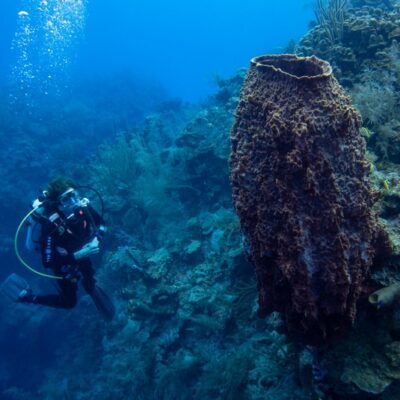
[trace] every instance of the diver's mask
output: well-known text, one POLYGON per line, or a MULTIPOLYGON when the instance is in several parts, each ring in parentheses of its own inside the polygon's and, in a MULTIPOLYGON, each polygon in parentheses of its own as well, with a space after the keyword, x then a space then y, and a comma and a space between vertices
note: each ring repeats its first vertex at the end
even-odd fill
POLYGON ((73 214, 75 209, 81 205, 81 199, 78 193, 75 189, 71 188, 69 188, 59 196, 58 201, 60 210, 68 217, 72 215, 70 214, 73 214))

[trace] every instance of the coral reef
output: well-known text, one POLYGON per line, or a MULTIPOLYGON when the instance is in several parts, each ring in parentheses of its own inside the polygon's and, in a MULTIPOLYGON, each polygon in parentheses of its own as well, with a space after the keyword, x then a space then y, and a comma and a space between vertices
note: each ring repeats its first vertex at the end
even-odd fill
POLYGON ((318 24, 324 31, 327 35, 327 38, 332 45, 337 42, 341 40, 343 33, 344 17, 347 6, 347 0, 330 0, 328 4, 323 0, 317 0, 315 11, 316 16, 318 24))
POLYGON ((354 329, 347 338, 333 347, 324 349, 323 363, 329 374, 330 391, 340 398, 364 398, 393 399, 398 397, 398 386, 396 386, 400 379, 399 331, 398 320, 399 307, 395 306, 379 310, 368 308, 361 314, 354 329))
POLYGON ((360 117, 333 76, 329 64, 316 58, 298 58, 294 56, 265 56, 254 59, 242 90, 235 123, 231 133, 232 148, 230 162, 234 201, 256 270, 259 293, 259 313, 262 317, 274 310, 284 313, 289 330, 300 334, 307 341, 318 344, 342 335, 355 321, 357 304, 375 257, 389 245, 387 238, 372 212, 373 198, 367 178, 368 165, 365 160, 365 145, 359 133, 360 117))
MULTIPOLYGON (((110 229, 104 244, 107 250, 99 263, 97 277, 101 286, 111 294, 118 310, 115 321, 106 327, 100 320, 89 298, 81 297, 78 309, 59 323, 68 327, 75 320, 74 326, 61 344, 57 341, 57 362, 45 369, 41 388, 27 392, 23 389, 0 386, 1 396, 8 400, 24 398, 43 400, 132 398, 141 399, 236 399, 257 400, 262 398, 307 400, 322 398, 342 399, 363 398, 369 394, 352 383, 346 384, 341 379, 343 374, 349 382, 358 381, 352 371, 371 373, 384 366, 383 379, 391 382, 380 396, 394 400, 399 392, 393 367, 387 359, 366 365, 353 343, 373 341, 365 358, 373 360, 383 352, 381 338, 385 338, 384 346, 398 339, 397 310, 390 307, 379 310, 372 309, 369 318, 357 319, 356 328, 345 347, 333 347, 321 354, 321 367, 329 372, 322 383, 316 381, 312 353, 284 335, 285 322, 279 313, 273 313, 266 319, 257 319, 257 293, 253 267, 246 260, 247 245, 243 248, 239 221, 232 208, 227 159, 229 152, 229 133, 243 77, 243 72, 228 80, 219 82, 220 92, 198 111, 174 104, 164 104, 161 111, 149 115, 142 126, 120 133, 101 147, 89 166, 79 170, 80 180, 90 183, 102 192, 107 208, 106 218, 110 229), (208 189, 198 177, 198 173, 216 186, 208 189), (345 356, 347 365, 345 375, 342 361, 345 356), (363 332, 369 333, 369 339, 362 338, 363 332)), ((372 174, 374 189, 381 192, 381 198, 375 207, 389 211, 385 205, 391 197, 394 208, 399 187, 395 175, 385 174, 377 167, 372 174), (386 179, 390 188, 390 194, 383 183, 386 179)), ((373 271, 373 278, 379 283, 371 291, 394 283, 400 274, 394 264, 373 271)), ((34 349, 36 337, 24 337, 24 343, 34 349)), ((370 144, 376 133, 366 131, 370 144)), ((27 322, 23 332, 31 332, 32 324, 27 322)), ((48 328, 48 323, 35 327, 39 331, 48 328)), ((393 237, 397 237, 396 225, 392 223, 393 237)), ((376 157, 370 154, 370 161, 376 163, 376 157)), ((390 213, 394 219, 395 208, 390 213)))
POLYGON ((387 52, 391 45, 399 39, 400 31, 398 27, 399 9, 391 7, 382 9, 377 7, 366 6, 359 8, 354 8, 345 12, 343 18, 333 26, 341 34, 335 36, 336 41, 332 42, 330 30, 331 24, 318 24, 303 37, 296 48, 296 53, 305 56, 315 55, 330 62, 333 67, 335 75, 343 85, 350 87, 357 83, 357 77, 359 72, 366 68, 381 66, 384 68, 389 60, 387 52))
MULTIPOLYGON (((0 234, 4 254, 13 250, 9 227, 15 225, 15 210, 26 210, 26 199, 34 198, 38 186, 47 180, 48 176, 60 171, 71 173, 82 183, 90 183, 104 195, 109 232, 104 242, 105 254, 96 260, 98 282, 112 295, 118 313, 112 324, 106 325, 99 318, 90 299, 84 295, 73 313, 35 313, 21 305, 0 304, 2 319, 1 344, 9 350, 10 330, 16 343, 12 353, 0 361, 0 397, 6 400, 127 399, 247 399, 349 400, 363 399, 398 400, 400 391, 399 363, 400 314, 398 301, 379 308, 368 303, 368 296, 378 290, 400 282, 400 177, 398 149, 399 61, 395 30, 399 15, 394 0, 352 0, 347 2, 354 10, 347 9, 336 22, 344 24, 331 41, 325 27, 315 26, 298 47, 331 60, 341 82, 347 86, 365 122, 361 134, 367 140, 370 179, 378 201, 373 205, 394 244, 394 257, 377 262, 371 270, 371 282, 365 282, 365 292, 358 303, 355 326, 344 339, 328 346, 305 347, 285 334, 285 314, 275 312, 264 319, 257 318, 257 292, 253 266, 245 258, 251 249, 243 240, 239 221, 232 207, 228 164, 229 134, 246 70, 228 79, 217 78, 218 92, 196 107, 171 99, 154 107, 154 99, 162 100, 163 94, 130 82, 127 77, 86 87, 80 85, 80 93, 51 104, 41 104, 41 118, 20 113, 18 119, 4 106, 0 107, 0 142, 5 162, 0 172, 4 177, 0 195, 4 200, 3 221, 0 234), (386 44, 375 48, 369 45, 381 34, 386 44), (28 356, 32 363, 16 363, 28 356)), ((0 92, 0 104, 7 104, 8 98, 0 92)), ((293 211, 283 208, 277 210, 278 216, 293 211)), ((330 190, 315 186, 326 197, 330 190)), ((13 265, 11 254, 3 265, 13 265)), ((337 158, 334 168, 344 167, 337 158)), ((351 188, 354 181, 347 179, 346 185, 351 188)), ((321 140, 315 143, 314 154, 319 147, 321 140)), ((364 158, 362 150, 355 160, 364 158)))
MULTIPOLYGON (((140 399, 258 399, 267 393, 270 399, 287 398, 309 399, 309 394, 296 382, 297 350, 280 331, 283 323, 277 313, 263 321, 256 318, 257 293, 252 268, 243 254, 239 222, 232 207, 227 159, 229 151, 229 133, 243 75, 239 74, 230 81, 220 82, 221 92, 178 131, 174 145, 153 146, 148 143, 158 143, 159 124, 152 123, 146 127, 146 139, 140 132, 120 134, 113 143, 103 147, 87 172, 88 176, 97 187, 104 184, 106 204, 114 204, 108 211, 110 230, 107 241, 108 248, 97 274, 99 282, 113 296, 119 315, 112 324, 106 327, 92 315, 93 309, 91 303, 82 299, 79 310, 83 316, 72 340, 66 341, 60 348, 58 365, 50 370, 40 390, 40 399, 63 400, 67 397, 81 399, 135 398, 140 399), (192 193, 202 192, 204 183, 196 178, 198 173, 210 180, 216 187, 190 200, 192 193), (118 153, 123 164, 130 159, 127 173, 111 175, 118 163, 118 153), (153 183, 159 187, 151 189, 144 180, 155 176, 153 183), (153 161, 153 167, 147 171, 139 167, 153 161), (177 210, 180 214, 171 221, 159 214, 176 216, 177 210), (70 352, 71 347, 80 348, 79 356, 70 352), (139 212, 136 218, 127 218, 135 209, 139 212), (152 212, 157 212, 157 219, 145 218, 152 212), (170 180, 175 182, 174 190, 170 189, 170 180), (164 173, 169 173, 169 179, 164 179, 164 173), (144 186, 135 184, 137 178, 144 186), (206 171, 208 161, 212 167, 206 171), (189 192, 183 188, 190 184, 189 192), (105 156, 112 154, 110 161, 105 156)), ((165 126, 164 133, 175 125, 165 126)))

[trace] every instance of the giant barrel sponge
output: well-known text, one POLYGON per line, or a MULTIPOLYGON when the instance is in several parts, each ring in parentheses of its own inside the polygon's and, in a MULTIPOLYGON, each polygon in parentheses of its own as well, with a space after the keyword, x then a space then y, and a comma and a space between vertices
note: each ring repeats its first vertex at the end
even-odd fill
POLYGON ((327 342, 342 335, 355 321, 357 302, 365 288, 370 268, 377 256, 390 249, 388 238, 371 209, 375 201, 368 179, 369 166, 365 158, 365 143, 360 135, 361 119, 332 73, 330 64, 315 57, 300 58, 293 55, 267 56, 254 58, 242 89, 235 120, 231 133, 231 148, 230 163, 234 205, 239 216, 243 233, 256 273, 259 295, 259 316, 265 316, 274 310, 283 313, 288 331, 300 336, 306 342, 314 344, 327 342))

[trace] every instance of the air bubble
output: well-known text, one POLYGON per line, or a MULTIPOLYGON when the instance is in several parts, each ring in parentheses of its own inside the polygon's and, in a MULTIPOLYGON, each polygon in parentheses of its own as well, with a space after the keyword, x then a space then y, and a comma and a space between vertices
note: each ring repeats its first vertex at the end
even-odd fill
POLYGON ((23 82, 21 96, 30 89, 36 93, 55 93, 60 91, 57 85, 64 85, 68 78, 68 68, 75 56, 74 52, 77 44, 83 33, 86 17, 86 8, 87 0, 82 1, 56 0, 49 2, 45 0, 21 0, 21 9, 18 13, 17 27, 11 49, 16 53, 16 61, 12 69, 12 81, 17 82, 23 82))

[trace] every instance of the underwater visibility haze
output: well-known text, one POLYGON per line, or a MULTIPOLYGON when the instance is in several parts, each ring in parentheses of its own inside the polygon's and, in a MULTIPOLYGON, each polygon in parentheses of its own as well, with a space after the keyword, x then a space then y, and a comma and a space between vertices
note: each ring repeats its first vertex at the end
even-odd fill
POLYGON ((241 1, 237 0, 170 1, 0 0, 0 163, 2 211, 0 218, 0 400, 128 399, 159 400, 286 400, 396 400, 400 398, 400 46, 400 1, 392 0, 241 1))
MULTIPOLYGON (((118 0, 113 2, 81 0, 83 1, 63 1, 66 14, 58 17, 70 19, 75 25, 83 13, 85 27, 70 54, 75 60, 74 69, 75 79, 102 74, 108 75, 124 71, 128 71, 158 82, 165 87, 170 95, 182 97, 186 100, 196 100, 207 95, 212 89, 213 75, 229 76, 245 65, 253 55, 269 51, 281 51, 291 39, 298 39, 306 31, 309 20, 312 16, 312 9, 301 2, 292 0, 285 2, 285 6, 270 1, 252 0, 244 4, 240 1, 218 0, 192 1, 174 0, 170 2, 118 0)), ((15 31, 15 25, 20 23, 15 15, 25 8, 31 10, 30 17, 37 24, 42 16, 37 10, 41 1, 4 0, 0 6, 2 33, 0 47, 4 56, 0 62, 2 80, 10 65, 13 55, 10 51, 10 43, 15 31)), ((69 30, 69 34, 77 35, 76 27, 69 30)), ((48 1, 47 9, 53 7, 56 2, 48 1)), ((45 45, 40 39, 34 46, 40 47, 45 45)))

